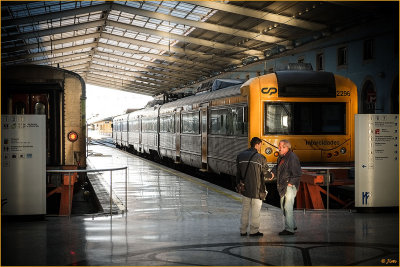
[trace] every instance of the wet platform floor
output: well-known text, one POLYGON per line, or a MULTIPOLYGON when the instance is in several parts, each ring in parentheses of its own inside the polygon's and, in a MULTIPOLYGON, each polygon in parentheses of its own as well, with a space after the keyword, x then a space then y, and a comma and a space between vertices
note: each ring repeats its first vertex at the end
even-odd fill
MULTIPOLYGON (((264 237, 240 237, 239 232, 239 224, 241 209, 240 195, 201 180, 121 151, 107 147, 98 145, 88 147, 92 154, 89 158, 90 168, 97 169, 128 166, 127 190, 125 190, 125 171, 112 173, 114 198, 123 211, 126 198, 128 212, 115 215, 103 214, 62 217, 47 217, 45 221, 17 222, 2 221, 2 265, 114 265, 137 266, 186 265, 239 266, 275 265, 282 266, 307 265, 329 266, 336 265, 399 265, 399 218, 397 213, 362 214, 347 210, 313 211, 296 210, 295 214, 298 230, 294 236, 279 236, 278 232, 283 229, 283 219, 281 209, 264 204, 261 215, 261 231, 264 237)), ((106 184, 110 177, 109 172, 102 172, 101 178, 106 184)))

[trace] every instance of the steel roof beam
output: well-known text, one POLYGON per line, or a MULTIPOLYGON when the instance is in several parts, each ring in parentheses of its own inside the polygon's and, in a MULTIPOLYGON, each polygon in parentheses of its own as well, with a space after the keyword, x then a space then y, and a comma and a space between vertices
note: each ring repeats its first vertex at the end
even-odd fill
MULTIPOLYGON (((130 40, 129 41, 131 44, 144 46, 149 48, 153 48, 159 50, 165 51, 169 51, 184 55, 188 55, 195 56, 202 60, 206 61, 212 59, 218 60, 222 62, 227 62, 236 64, 240 64, 242 62, 239 60, 216 55, 209 55, 205 53, 196 51, 193 50, 180 48, 178 47, 159 44, 143 41, 138 40, 130 38, 124 37, 126 41, 130 40)), ((101 38, 102 37, 105 38, 110 34, 102 34, 101 38)), ((117 39, 114 34, 112 40, 116 40, 117 39)))
MULTIPOLYGON (((101 38, 110 39, 108 40, 113 40, 139 46, 143 46, 148 48, 152 48, 157 50, 175 52, 179 54, 183 54, 185 55, 188 50, 186 49, 177 48, 173 47, 168 47, 167 45, 163 45, 137 40, 131 38, 123 37, 111 34, 106 33, 102 33, 101 38)), ((197 63, 189 60, 189 62, 193 62, 193 64, 197 64, 200 67, 204 67, 210 69, 215 69, 216 67, 215 65, 207 64, 201 62, 197 63)), ((137 54, 142 52, 138 51, 126 49, 130 51, 129 53, 133 54, 137 54)), ((242 62, 238 60, 233 60, 232 64, 239 64, 242 62)), ((211 60, 209 59, 213 57, 211 55, 204 58, 202 59, 204 60, 211 60)), ((171 60, 175 58, 176 57, 171 57, 165 56, 162 58, 168 58, 171 60)), ((182 60, 187 62, 188 60, 179 59, 182 61, 182 60)), ((221 63, 220 65, 222 66, 225 64, 221 63)), ((100 43, 99 46, 104 44, 100 43)), ((148 53, 148 55, 153 55, 149 53, 148 53)), ((125 49, 124 48, 121 47, 121 49, 125 49)))
MULTIPOLYGON (((128 57, 126 57, 126 60, 132 62, 143 64, 145 64, 156 67, 164 68, 191 73, 195 72, 195 71, 189 68, 181 67, 174 65, 165 65, 158 63, 141 60, 128 57)), ((102 43, 99 43, 98 47, 101 48, 109 49, 122 52, 134 54, 134 51, 130 50, 131 49, 123 48, 118 46, 110 45, 102 43)), ((211 70, 201 70, 202 66, 201 62, 199 65, 199 72, 204 71, 204 72, 208 72, 211 70)), ((175 58, 165 56, 165 58, 169 58, 171 62, 175 58)), ((187 64, 188 66, 193 67, 196 65, 194 64, 191 65, 187 64)), ((153 54, 148 55, 147 53, 146 56, 152 57, 153 54)), ((158 58, 157 55, 154 55, 154 58, 158 58)), ((182 59, 181 61, 177 61, 178 63, 182 63, 182 59)), ((114 53, 109 55, 114 56, 114 53)), ((162 57, 162 60, 164 60, 164 57, 162 57)))
POLYGON ((105 75, 100 74, 88 73, 87 78, 88 79, 93 79, 96 81, 101 81, 101 83, 105 83, 118 84, 125 85, 134 86, 137 88, 142 92, 147 92, 150 94, 154 93, 158 91, 163 91, 161 90, 163 89, 150 86, 141 85, 129 80, 123 79, 115 79, 105 75))
POLYGON ((239 6, 234 5, 220 1, 194 1, 188 3, 219 10, 230 13, 242 15, 249 17, 261 19, 267 21, 278 23, 300 28, 312 31, 317 31, 325 28, 327 26, 319 23, 311 22, 306 20, 294 18, 287 16, 276 14, 269 12, 261 11, 239 6))
POLYGON ((276 37, 248 31, 227 27, 205 22, 186 19, 160 13, 140 9, 119 4, 114 3, 111 9, 135 15, 139 15, 158 19, 172 22, 206 30, 235 36, 239 36, 245 38, 252 39, 264 42, 271 43, 277 43, 285 40, 284 39, 276 37))
POLYGON ((138 77, 127 76, 120 75, 117 71, 119 70, 114 68, 104 66, 99 64, 96 64, 92 63, 91 67, 88 71, 90 72, 88 73, 99 72, 103 73, 113 74, 113 77, 117 77, 120 79, 126 79, 132 81, 134 81, 140 83, 150 84, 153 86, 161 87, 166 85, 165 84, 157 81, 155 80, 145 79, 138 76, 138 77), (127 78, 131 78, 132 79, 127 79, 127 78))
POLYGON ((90 34, 86 34, 73 37, 64 38, 55 40, 36 43, 20 46, 8 48, 2 48, 2 53, 5 52, 9 53, 10 52, 33 49, 38 48, 38 46, 43 47, 49 47, 61 44, 80 41, 89 39, 93 38, 95 39, 100 37, 100 33, 92 33, 90 34))
POLYGON ((140 27, 124 23, 113 21, 108 20, 106 23, 107 26, 111 26, 147 34, 159 36, 168 39, 172 39, 187 43, 204 46, 225 51, 227 50, 239 53, 256 56, 264 56, 262 51, 254 50, 243 47, 238 47, 233 45, 225 44, 198 38, 170 33, 158 30, 148 29, 149 28, 140 27))
MULTIPOLYGON (((187 76, 181 75, 179 75, 173 72, 161 71, 160 71, 153 69, 145 68, 133 65, 115 61, 110 60, 114 57, 109 55, 105 53, 101 53, 97 51, 94 55, 93 58, 94 60, 102 62, 106 62, 110 64, 116 64, 116 65, 131 69, 135 69, 138 71, 143 72, 154 73, 158 74, 163 75, 163 79, 174 81, 176 80, 168 78, 172 76, 176 77, 178 79, 187 81, 192 79, 188 79, 187 76), (95 56, 104 56, 109 57, 109 60, 105 60, 97 57, 95 56)), ((123 60, 123 56, 117 59, 123 60)))
POLYGON ((198 71, 196 72, 191 70, 184 66, 178 67, 180 66, 170 65, 164 65, 160 63, 151 62, 132 58, 115 55, 115 54, 96 51, 94 55, 107 57, 125 61, 130 65, 134 63, 144 64, 145 65, 150 66, 161 69, 164 69, 163 73, 167 75, 174 75, 178 77, 186 77, 186 78, 198 76, 198 75, 203 73, 202 71, 198 71))
POLYGON ((51 35, 58 34, 80 30, 92 28, 96 28, 104 25, 105 21, 106 20, 103 19, 99 20, 88 22, 58 27, 49 29, 30 32, 18 34, 2 37, 2 43, 7 42, 18 40, 22 40, 32 38, 37 38, 51 35))
MULTIPOLYGON (((117 67, 127 67, 122 64, 117 62, 112 62, 105 60, 104 60, 97 58, 93 58, 92 64, 94 64, 98 66, 106 67, 107 70, 115 71, 119 74, 126 74, 131 77, 133 76, 141 78, 144 77, 150 78, 160 82, 160 84, 163 83, 168 83, 172 82, 176 83, 178 81, 175 79, 171 79, 167 77, 162 76, 148 75, 144 74, 143 71, 137 70, 136 71, 132 70, 127 70, 117 67), (105 64, 112 64, 115 66, 109 66, 100 64, 96 64, 96 62, 102 63, 105 64)), ((129 66, 129 68, 136 68, 133 66, 129 66)))
POLYGON ((160 86, 156 84, 151 84, 148 82, 143 82, 133 79, 128 79, 126 75, 122 78, 115 78, 115 74, 111 77, 106 74, 110 74, 111 73, 103 70, 95 69, 87 71, 87 67, 86 65, 82 65, 79 67, 75 67, 75 71, 84 73, 81 75, 84 76, 88 77, 88 75, 92 75, 96 77, 104 77, 110 81, 119 82, 123 81, 126 82, 126 81, 139 87, 146 88, 161 88, 159 89, 168 88, 165 86, 160 86))
POLYGON ((32 23, 33 24, 38 22, 64 18, 69 17, 73 17, 79 15, 86 14, 94 12, 101 12, 109 9, 111 4, 107 3, 106 4, 94 5, 86 7, 81 7, 77 9, 66 10, 44 14, 25 17, 6 20, 2 21, 2 26, 7 26, 28 24, 32 23))
POLYGON ((152 96, 159 93, 156 91, 151 91, 150 89, 146 90, 140 89, 135 86, 135 85, 116 83, 111 82, 108 80, 104 79, 100 79, 100 80, 96 77, 89 77, 87 78, 86 79, 86 83, 103 87, 113 88, 119 90, 128 91, 128 92, 140 94, 152 96))
POLYGON ((18 56, 17 57, 5 58, 1 61, 6 62, 8 62, 17 60, 22 59, 28 59, 32 58, 39 57, 43 56, 44 57, 54 54, 64 53, 78 50, 82 49, 91 48, 95 47, 97 45, 94 43, 91 43, 87 44, 58 49, 42 52, 24 55, 18 56))
POLYGON ((169 82, 161 79, 157 79, 157 77, 148 76, 144 75, 140 75, 140 73, 136 72, 128 71, 120 69, 115 67, 111 67, 96 63, 92 61, 91 66, 88 72, 99 71, 105 72, 113 74, 114 77, 119 77, 117 78, 122 79, 125 77, 130 78, 134 80, 139 81, 151 83, 155 85, 164 86, 168 86, 166 85, 171 83, 169 82))
POLYGON ((90 75, 85 79, 87 83, 95 83, 95 84, 103 87, 112 85, 115 88, 122 88, 128 86, 134 87, 136 92, 143 94, 150 95, 154 94, 157 90, 155 90, 152 88, 144 88, 128 82, 122 82, 121 80, 115 81, 107 79, 108 77, 101 76, 97 75, 96 76, 90 75))
POLYGON ((159 91, 163 88, 158 87, 150 86, 152 85, 139 84, 134 81, 129 80, 125 79, 116 79, 108 76, 101 73, 96 73, 98 74, 88 72, 88 78, 93 78, 102 79, 109 82, 113 83, 128 84, 133 85, 138 88, 144 91, 159 91))
POLYGON ((41 60, 33 61, 29 63, 36 64, 38 64, 49 63, 53 65, 63 62, 63 60, 69 60, 73 58, 77 58, 80 57, 79 59, 83 59, 82 57, 89 58, 89 56, 87 52, 83 52, 79 53, 76 53, 68 55, 55 57, 50 58, 41 60))

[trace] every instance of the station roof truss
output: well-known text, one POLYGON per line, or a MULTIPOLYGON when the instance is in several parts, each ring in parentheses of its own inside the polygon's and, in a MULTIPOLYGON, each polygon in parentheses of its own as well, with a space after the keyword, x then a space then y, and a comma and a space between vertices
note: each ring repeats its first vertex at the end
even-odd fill
POLYGON ((296 45, 296 40, 325 35, 332 31, 357 23, 376 13, 376 2, 354 2, 236 1, 42 1, 1 1, 2 23, 1 60, 3 66, 19 64, 37 64, 54 66, 77 72, 89 84, 149 95, 157 95, 185 87, 225 71, 240 68, 247 59, 251 62, 264 59, 267 51, 275 48, 290 49, 296 45))

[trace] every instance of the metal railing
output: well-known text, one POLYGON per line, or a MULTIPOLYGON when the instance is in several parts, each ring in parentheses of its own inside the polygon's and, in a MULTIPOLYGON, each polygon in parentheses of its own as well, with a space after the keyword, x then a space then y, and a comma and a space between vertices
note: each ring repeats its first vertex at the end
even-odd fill
POLYGON ((125 167, 113 168, 101 169, 97 169, 75 170, 46 170, 47 173, 68 173, 69 179, 68 202, 69 200, 69 216, 71 213, 72 204, 71 197, 71 174, 76 173, 92 173, 99 172, 110 171, 110 193, 109 191, 110 197, 110 214, 112 217, 112 196, 113 188, 112 175, 113 171, 125 170, 125 214, 128 210, 128 206, 127 195, 127 185, 128 181, 127 180, 128 168, 127 166, 125 167))
POLYGON ((330 191, 329 187, 331 180, 331 175, 330 170, 343 170, 341 169, 351 170, 355 168, 353 167, 349 167, 331 166, 332 167, 324 166, 304 166, 306 167, 301 167, 302 170, 319 170, 326 171, 326 173, 324 176, 324 183, 326 184, 327 188, 326 200, 327 202, 327 207, 326 211, 329 211, 329 199, 330 191))

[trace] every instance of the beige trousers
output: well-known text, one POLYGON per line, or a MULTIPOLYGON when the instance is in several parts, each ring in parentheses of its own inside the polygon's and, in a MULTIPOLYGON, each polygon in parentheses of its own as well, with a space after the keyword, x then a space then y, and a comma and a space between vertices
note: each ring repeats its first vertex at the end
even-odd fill
POLYGON ((253 234, 258 232, 259 231, 260 223, 260 212, 262 204, 262 200, 258 199, 249 198, 244 196, 242 196, 242 211, 241 220, 240 233, 246 233, 249 223, 249 216, 250 218, 250 234, 253 234))

